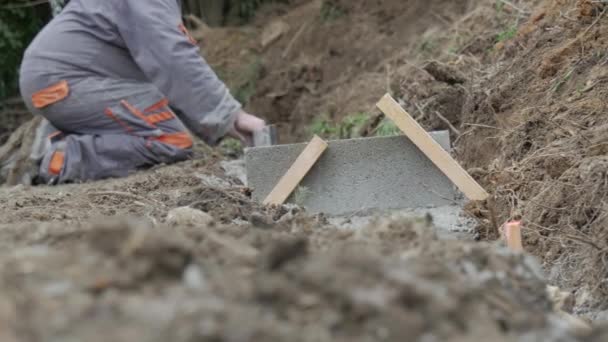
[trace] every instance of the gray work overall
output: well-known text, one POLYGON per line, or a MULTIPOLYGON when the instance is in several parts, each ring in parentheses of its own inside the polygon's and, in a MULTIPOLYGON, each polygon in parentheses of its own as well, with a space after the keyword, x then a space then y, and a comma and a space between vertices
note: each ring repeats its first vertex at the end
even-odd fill
POLYGON ((180 4, 175 0, 71 0, 64 10, 46 26, 27 49, 21 68, 20 81, 21 92, 31 112, 44 116, 57 131, 49 135, 50 147, 44 154, 40 170, 41 179, 46 182, 59 183, 124 176, 136 169, 160 163, 169 163, 187 159, 191 153, 192 142, 187 129, 209 144, 215 144, 234 124, 234 115, 241 106, 200 55, 198 47, 182 23, 180 4))

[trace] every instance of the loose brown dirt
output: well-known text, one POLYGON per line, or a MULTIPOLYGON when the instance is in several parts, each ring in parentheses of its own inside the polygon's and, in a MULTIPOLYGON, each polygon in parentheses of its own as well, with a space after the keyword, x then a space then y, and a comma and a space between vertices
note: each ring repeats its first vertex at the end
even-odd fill
POLYGON ((314 217, 292 208, 264 208, 249 201, 246 190, 234 180, 226 177, 212 158, 183 164, 145 172, 122 180, 49 188, 12 188, 2 190, 0 234, 0 338, 4 341, 42 341, 85 340, 89 341, 298 340, 306 341, 389 340, 475 340, 486 337, 498 342, 523 338, 571 341, 601 339, 602 329, 585 330, 561 317, 553 308, 539 264, 529 256, 514 254, 490 244, 438 240, 428 220, 379 219, 366 228, 358 230, 339 229, 328 225, 322 217, 314 217), (168 212, 183 204, 208 210, 214 220, 209 222, 166 221, 168 212))
MULTIPOLYGON (((282 142, 307 140, 313 120, 320 117, 336 122, 350 115, 364 113, 368 120, 361 134, 373 134, 382 120, 373 104, 387 91, 395 95, 426 129, 452 129, 456 156, 496 199, 490 203, 474 203, 467 210, 479 221, 479 234, 485 241, 497 238, 496 225, 511 219, 524 219, 525 248, 543 264, 538 266, 532 256, 515 255, 488 242, 471 243, 436 239, 430 222, 381 217, 365 229, 354 230, 332 227, 323 216, 312 216, 297 208, 267 208, 250 201, 250 190, 222 170, 223 153, 202 147, 193 161, 138 173, 128 178, 57 187, 7 187, 0 189, 0 341, 128 340, 195 341, 303 340, 307 341, 386 340, 604 341, 608 330, 600 325, 587 330, 555 309, 546 287, 549 282, 573 293, 576 301, 563 308, 593 319, 608 307, 606 282, 608 166, 608 127, 606 123, 608 6, 592 1, 559 0, 533 1, 438 0, 416 1, 298 1, 264 8, 251 26, 194 31, 208 60, 241 98, 248 99, 247 109, 281 125, 282 142), (198 221, 174 216, 177 207, 195 208, 198 221)), ((14 131, 12 118, 2 117, 4 131, 14 131)))
POLYGON ((481 179, 495 191, 501 218, 523 217, 527 224, 526 239, 528 249, 545 260, 545 265, 563 285, 577 288, 580 298, 586 297, 588 305, 606 308, 605 266, 603 261, 605 257, 606 197, 606 160, 605 139, 606 103, 602 100, 608 92, 604 79, 607 48, 605 6, 587 1, 544 2, 496 58, 497 67, 479 85, 479 90, 472 93, 472 100, 463 117, 464 122, 486 126, 470 126, 471 133, 462 139, 460 156, 469 166, 479 168, 481 179), (589 299, 588 292, 594 293, 596 299, 589 299), (486 142, 483 147, 478 143, 481 138, 486 142))
POLYGON ((292 11, 270 10, 271 16, 261 16, 250 32, 263 32, 276 21, 288 24, 289 29, 265 50, 255 47, 244 49, 260 56, 261 72, 249 109, 283 125, 287 141, 308 139, 313 118, 323 117, 335 122, 355 113, 368 113, 368 125, 361 130, 363 135, 376 132, 381 117, 373 106, 383 93, 391 92, 426 129, 451 129, 457 157, 467 168, 495 197, 493 206, 471 205, 470 212, 480 221, 480 234, 489 240, 497 237, 497 226, 510 219, 524 219, 526 249, 541 259, 553 282, 576 292, 580 311, 608 309, 606 281, 606 218, 608 131, 606 124, 607 62, 607 7, 600 2, 579 0, 515 1, 384 1, 375 2, 357 1, 305 2, 292 11), (336 15, 327 17, 328 8, 337 9, 336 15))
POLYGON ((254 25, 244 28, 205 30, 194 33, 202 42, 203 53, 233 88, 242 89, 250 85, 254 86, 248 108, 280 126, 284 142, 301 141, 310 136, 309 126, 315 118, 321 117, 336 122, 351 114, 375 112, 374 103, 386 92, 393 89, 409 71, 399 67, 408 62, 404 56, 413 61, 434 54, 440 48, 434 37, 436 31, 448 30, 451 25, 484 1, 474 0, 442 1, 415 1, 383 0, 373 2, 365 1, 301 1, 291 5, 289 11, 283 6, 276 6, 261 13, 254 25), (262 42, 269 32, 278 31, 283 33, 268 46, 262 48, 262 42))

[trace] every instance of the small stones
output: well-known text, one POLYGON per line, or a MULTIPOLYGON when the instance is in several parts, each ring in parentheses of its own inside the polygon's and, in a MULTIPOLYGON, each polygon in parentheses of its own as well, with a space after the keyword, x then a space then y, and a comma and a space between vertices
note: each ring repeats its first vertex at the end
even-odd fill
POLYGON ((185 286, 193 290, 204 290, 207 286, 205 277, 198 265, 194 264, 190 264, 185 269, 182 277, 185 286))
POLYGON ((210 225, 214 222, 214 218, 210 215, 200 210, 188 207, 181 207, 170 210, 168 214, 166 220, 169 225, 174 226, 199 226, 203 225, 205 226, 210 225))

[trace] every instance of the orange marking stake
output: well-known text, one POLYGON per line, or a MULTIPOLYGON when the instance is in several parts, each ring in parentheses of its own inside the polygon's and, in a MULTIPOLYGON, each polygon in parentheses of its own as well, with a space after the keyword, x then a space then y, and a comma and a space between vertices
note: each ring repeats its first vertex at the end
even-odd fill
POLYGON ((327 149, 328 145, 323 139, 315 135, 311 141, 288 170, 262 204, 268 205, 270 204, 279 205, 283 204, 318 160, 326 149, 327 149))
POLYGON ((522 243, 521 226, 521 221, 512 221, 505 224, 505 237, 508 247, 512 250, 518 252, 522 252, 524 251, 522 243))

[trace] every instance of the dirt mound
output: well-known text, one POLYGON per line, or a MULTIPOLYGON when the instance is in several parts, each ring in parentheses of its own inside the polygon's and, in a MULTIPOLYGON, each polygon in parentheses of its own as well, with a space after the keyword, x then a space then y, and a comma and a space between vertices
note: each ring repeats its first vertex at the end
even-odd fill
POLYGON ((311 229, 310 219, 292 221, 290 225, 270 230, 247 225, 203 225, 168 227, 147 221, 114 219, 101 223, 49 224, 44 230, 19 227, 22 232, 10 251, 4 249, 0 263, 0 316, 4 323, 3 340, 173 341, 210 340, 298 340, 309 341, 386 340, 473 340, 483 338, 508 341, 524 336, 535 339, 572 341, 590 335, 577 330, 553 313, 539 267, 531 258, 502 252, 491 246, 436 240, 427 224, 398 220, 383 221, 363 231, 346 233, 331 227, 311 229), (244 249, 254 249, 251 254, 243 254, 244 249))
POLYGON ((543 259, 553 281, 576 292, 580 310, 590 307, 607 308, 606 294, 604 265, 607 250, 605 229, 607 208, 605 204, 608 193, 606 178, 606 103, 602 100, 608 91, 606 84, 607 9, 604 4, 587 1, 546 1, 515 4, 509 13, 497 14, 497 9, 480 6, 467 15, 448 31, 433 35, 436 42, 448 41, 454 30, 479 32, 472 23, 485 21, 493 34, 463 40, 464 46, 459 53, 438 53, 440 71, 435 62, 417 68, 409 65, 396 93, 410 111, 429 129, 452 128, 457 156, 482 183, 494 193, 497 201, 493 210, 475 210, 483 225, 480 232, 496 239, 494 223, 523 218, 525 226, 526 248, 543 259), (515 24, 507 32, 497 30, 506 18, 515 18, 515 24))
MULTIPOLYGON (((459 340, 606 340, 606 328, 580 331, 554 311, 540 270, 532 258, 513 254, 489 244, 437 240, 427 221, 380 220, 362 230, 336 229, 322 216, 311 217, 297 208, 269 208, 250 202, 250 190, 226 173, 218 152, 198 147, 196 160, 177 165, 157 168, 123 179, 57 187, 15 187, 0 190, 0 340, 180 340, 459 340), (184 206, 204 211, 202 222, 169 224, 169 212, 184 206), (106 217, 139 217, 111 220, 106 217)), ((354 113, 374 114, 373 104, 388 90, 428 129, 451 129, 458 157, 495 197, 495 206, 471 205, 483 238, 496 238, 496 223, 523 218, 526 249, 540 257, 551 282, 576 292, 577 310, 606 308, 606 218, 608 130, 606 123, 607 5, 592 1, 382 1, 303 1, 266 8, 253 26, 198 31, 206 56, 251 110, 282 124, 284 141, 304 140, 315 117, 339 120, 354 113)), ((364 132, 376 132, 382 117, 375 116, 364 132)))
POLYGON ((385 0, 373 2, 365 1, 309 1, 290 9, 262 11, 253 27, 206 30, 194 34, 202 40, 203 52, 211 63, 236 91, 238 97, 245 91, 249 109, 280 125, 284 141, 300 141, 309 137, 311 122, 320 116, 332 121, 339 121, 347 115, 374 112, 374 104, 384 93, 390 90, 397 75, 394 66, 405 52, 408 56, 423 55, 436 43, 423 44, 419 38, 428 30, 441 30, 481 2, 476 0, 442 1, 411 1, 385 0))
MULTIPOLYGON (((321 117, 335 122, 352 113, 374 114, 373 105, 384 92, 391 91, 426 129, 451 129, 457 156, 476 178, 496 196, 495 208, 478 208, 471 211, 481 221, 480 233, 488 238, 496 238, 496 226, 509 219, 524 218, 527 249, 542 258, 554 282, 577 291, 580 304, 607 308, 604 278, 603 265, 608 248, 604 229, 606 222, 606 152, 606 79, 606 6, 599 2, 582 0, 512 1, 445 1, 407 2, 387 0, 373 3, 361 1, 309 1, 295 8, 270 11, 276 20, 262 14, 248 34, 273 38, 267 47, 262 47, 260 41, 238 51, 251 53, 257 64, 255 83, 244 83, 251 86, 250 109, 283 124, 283 136, 289 141, 305 139, 313 119, 321 117)), ((379 121, 376 116, 362 134, 376 133, 379 121)), ((216 54, 210 52, 209 59, 217 62, 216 54)))
POLYGON ((585 1, 547 1, 537 8, 515 37, 498 50, 494 61, 496 68, 487 71, 483 81, 476 83, 477 91, 473 91, 461 119, 469 129, 459 145, 460 157, 469 167, 476 168, 487 186, 494 189, 498 202, 498 209, 501 220, 522 217, 527 225, 526 236, 527 248, 544 259, 554 278, 571 287, 589 284, 578 292, 586 293, 592 288, 600 301, 590 303, 606 308, 605 295, 607 290, 603 281, 606 272, 597 273, 605 258, 606 197, 608 193, 606 185, 606 155, 605 140, 608 135, 604 123, 608 114, 604 98, 608 92, 605 77, 607 22, 604 5, 585 1))
POLYGON ((213 340, 306 340, 325 341, 410 339, 415 340, 476 339, 489 336, 498 341, 522 337, 574 340, 602 333, 581 328, 554 312, 539 265, 531 257, 513 254, 494 245, 438 240, 428 219, 379 218, 366 228, 356 230, 332 227, 323 216, 310 216, 298 208, 262 207, 250 201, 249 191, 232 178, 225 176, 220 159, 210 155, 198 160, 143 172, 124 179, 58 187, 20 187, 0 189, 0 319, 3 323, 0 335, 3 341, 34 340, 190 341, 194 339, 213 340), (183 205, 207 210, 191 217, 183 205), (184 212, 188 217, 174 218, 184 212))

